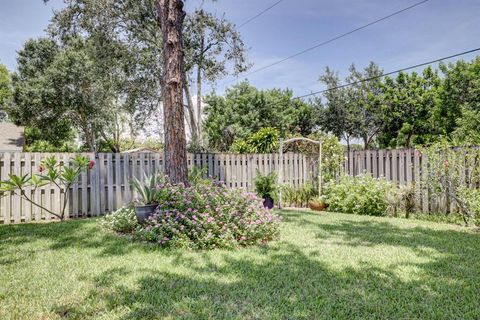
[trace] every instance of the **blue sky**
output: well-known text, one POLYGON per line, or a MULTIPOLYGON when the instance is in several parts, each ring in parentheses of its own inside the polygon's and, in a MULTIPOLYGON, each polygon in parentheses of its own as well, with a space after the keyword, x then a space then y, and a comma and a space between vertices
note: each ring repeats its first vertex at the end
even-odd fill
MULTIPOLYGON (((431 0, 418 7, 284 63, 248 77, 249 81, 258 88, 285 87, 291 88, 297 96, 323 88, 317 79, 327 65, 340 71, 343 76, 351 62, 362 68, 372 60, 378 63, 387 71, 438 58, 480 46, 480 0, 431 0)), ((277 6, 241 29, 246 44, 249 49, 249 61, 255 64, 253 69, 258 68, 311 46, 415 3, 419 0, 285 0, 277 6)), ((11 69, 15 68, 16 51, 20 49, 25 40, 42 35, 54 8, 61 8, 62 0, 52 0, 45 6, 41 0, 0 0, 2 10, 0 12, 0 61, 11 69)), ((220 0, 214 3, 207 3, 206 7, 220 15, 225 14, 226 18, 236 23, 240 24, 260 11, 276 2, 276 0, 220 0)), ((189 0, 186 7, 190 9, 201 1, 189 0)), ((217 91, 222 92, 226 82, 220 80, 217 91)), ((474 54, 463 57, 470 60, 474 54)))

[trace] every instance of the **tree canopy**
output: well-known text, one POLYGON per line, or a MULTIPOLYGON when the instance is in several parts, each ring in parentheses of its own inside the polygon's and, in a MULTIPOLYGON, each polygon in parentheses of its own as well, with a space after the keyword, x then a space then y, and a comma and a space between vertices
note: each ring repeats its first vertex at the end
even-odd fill
POLYGON ((272 89, 263 91, 257 89, 245 81, 226 90, 225 96, 220 96, 213 93, 205 97, 205 129, 211 150, 224 151, 229 150, 234 141, 246 139, 264 127, 269 127, 279 130, 280 136, 285 137, 287 133, 295 133, 310 134, 316 125, 315 112, 311 106, 299 100, 292 100, 293 93, 289 90, 272 89))
POLYGON ((480 120, 479 90, 480 78, 480 58, 476 57, 472 62, 460 61, 450 64, 441 64, 438 71, 429 66, 420 72, 402 72, 394 77, 380 77, 383 71, 373 62, 360 73, 353 65, 350 69, 350 74, 344 82, 352 85, 335 89, 342 84, 337 74, 328 67, 320 79, 330 90, 324 94, 324 100, 316 99, 315 103, 320 109, 319 125, 323 130, 334 134, 348 143, 354 138, 362 140, 365 148, 408 147, 432 143, 443 138, 455 139, 459 143, 480 143, 478 131, 480 120))
POLYGON ((4 120, 6 116, 6 114, 5 110, 13 95, 13 91, 11 77, 10 73, 7 68, 7 67, 2 64, 0 64, 0 121, 4 120))

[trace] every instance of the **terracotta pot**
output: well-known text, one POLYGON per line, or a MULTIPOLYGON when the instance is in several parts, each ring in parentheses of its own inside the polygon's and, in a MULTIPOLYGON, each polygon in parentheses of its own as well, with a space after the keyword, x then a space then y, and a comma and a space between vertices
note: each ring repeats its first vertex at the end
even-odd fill
POLYGON ((329 206, 326 203, 312 200, 308 203, 310 209, 316 211, 323 211, 329 206))

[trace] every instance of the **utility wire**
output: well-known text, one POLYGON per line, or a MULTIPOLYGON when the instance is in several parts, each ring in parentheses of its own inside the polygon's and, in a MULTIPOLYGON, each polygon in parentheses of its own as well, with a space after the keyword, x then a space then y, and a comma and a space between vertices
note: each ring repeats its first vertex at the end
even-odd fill
POLYGON ((377 76, 367 78, 346 84, 335 87, 322 90, 303 95, 292 98, 291 100, 296 100, 311 96, 320 94, 339 89, 347 87, 361 83, 370 81, 385 77, 389 75, 395 74, 401 72, 413 69, 431 64, 442 61, 442 60, 446 60, 460 56, 475 52, 480 51, 480 47, 455 54, 426 62, 407 67, 393 71, 377 76))
POLYGON ((254 16, 250 18, 246 21, 239 25, 238 28, 239 29, 243 27, 249 23, 256 19, 265 13, 278 5, 285 0, 279 0, 270 6, 260 12, 254 16))
MULTIPOLYGON (((342 85, 322 90, 299 96, 294 97, 290 99, 290 102, 308 97, 313 96, 331 91, 340 89, 361 83, 370 81, 385 77, 393 74, 431 64, 460 56, 475 52, 480 51, 480 47, 465 51, 455 54, 418 64, 393 71, 388 72, 381 75, 368 78, 342 85)), ((270 102, 266 104, 267 106, 283 101, 279 99, 278 100, 270 102)))
MULTIPOLYGON (((421 5, 422 4, 427 2, 430 0, 423 0, 400 10, 394 12, 388 15, 363 25, 345 33, 339 35, 310 47, 291 55, 287 57, 249 72, 242 77, 245 77, 254 74, 267 69, 301 55, 340 39, 347 36, 390 18, 397 15, 421 5)), ((224 83, 230 83, 236 81, 238 77, 224 83)))

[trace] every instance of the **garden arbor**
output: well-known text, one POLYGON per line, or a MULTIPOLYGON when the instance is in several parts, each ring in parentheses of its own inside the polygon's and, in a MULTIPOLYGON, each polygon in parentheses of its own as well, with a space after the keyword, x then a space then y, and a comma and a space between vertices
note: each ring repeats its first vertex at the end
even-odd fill
MULTIPOLYGON (((298 138, 293 138, 285 140, 280 138, 279 145, 279 158, 278 181, 278 185, 281 185, 283 182, 283 160, 284 146, 290 143, 300 141, 304 141, 316 145, 318 145, 319 149, 318 158, 318 189, 319 197, 322 193, 322 152, 323 140, 318 140, 318 141, 303 137, 296 137, 298 138)), ((278 203, 278 207, 281 208, 282 206, 282 192, 281 187, 279 191, 278 203)))

